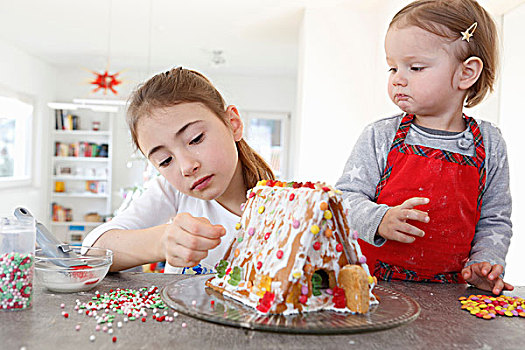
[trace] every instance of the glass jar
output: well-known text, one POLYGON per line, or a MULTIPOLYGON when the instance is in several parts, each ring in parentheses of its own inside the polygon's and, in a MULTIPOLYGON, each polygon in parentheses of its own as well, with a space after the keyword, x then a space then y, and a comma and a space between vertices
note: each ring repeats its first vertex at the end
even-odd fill
POLYGON ((32 303, 35 245, 36 237, 35 219, 31 218, 0 217, 0 310, 22 310, 31 307, 32 303))

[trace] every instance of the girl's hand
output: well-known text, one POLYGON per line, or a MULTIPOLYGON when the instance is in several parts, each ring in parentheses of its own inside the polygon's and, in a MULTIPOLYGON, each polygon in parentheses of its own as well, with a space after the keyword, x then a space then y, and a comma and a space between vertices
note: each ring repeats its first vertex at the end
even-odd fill
POLYGON ((407 200, 400 205, 389 209, 384 216, 378 228, 377 233, 385 239, 397 241, 404 243, 411 243, 415 241, 415 236, 420 237, 424 236, 425 232, 418 228, 407 223, 407 220, 413 220, 428 223, 430 219, 426 212, 415 209, 413 208, 417 206, 427 204, 429 203, 429 198, 414 197, 407 200))
POLYGON ((462 275, 465 281, 479 289, 489 291, 498 296, 502 291, 507 290, 511 291, 515 288, 510 284, 505 282, 499 277, 503 271, 503 266, 498 264, 492 265, 488 262, 483 262, 479 263, 475 263, 462 269, 462 275))
POLYGON ((225 235, 226 231, 224 227, 220 225, 212 225, 208 219, 201 217, 196 218, 187 213, 180 213, 176 215, 171 224, 167 225, 163 237, 163 244, 166 260, 170 265, 180 267, 191 267, 196 265, 208 255, 208 251, 218 246, 221 242, 221 237, 225 235))

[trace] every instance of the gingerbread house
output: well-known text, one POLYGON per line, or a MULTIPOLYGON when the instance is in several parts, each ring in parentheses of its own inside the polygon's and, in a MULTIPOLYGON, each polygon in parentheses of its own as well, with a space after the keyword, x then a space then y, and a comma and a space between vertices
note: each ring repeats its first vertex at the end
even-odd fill
POLYGON ((208 286, 263 313, 285 314, 323 310, 366 313, 370 304, 377 302, 372 292, 376 280, 370 276, 366 261, 357 242, 357 234, 350 231, 343 209, 340 192, 322 183, 303 183, 263 180, 248 192, 241 220, 237 225, 238 234, 222 260, 216 266, 217 274, 206 282, 208 286))

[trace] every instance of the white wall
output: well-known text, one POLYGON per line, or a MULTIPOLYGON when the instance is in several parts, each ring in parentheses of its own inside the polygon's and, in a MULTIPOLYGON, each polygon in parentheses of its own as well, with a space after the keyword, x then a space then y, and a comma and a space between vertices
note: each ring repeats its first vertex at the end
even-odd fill
POLYGON ((523 24, 525 17, 525 4, 523 4, 504 16, 504 44, 501 95, 501 111, 500 124, 502 132, 507 144, 511 176, 511 191, 513 202, 513 209, 512 218, 514 235, 512 239, 507 260, 508 267, 506 276, 509 281, 521 285, 525 285, 525 276, 523 269, 525 258, 523 251, 525 247, 525 238, 524 234, 525 228, 525 186, 522 179, 525 172, 523 149, 523 133, 525 129, 525 120, 524 116, 525 110, 523 81, 525 81, 525 49, 523 42, 525 35, 525 28, 523 24))
MULTIPOLYGON (((294 113, 296 92, 296 82, 294 77, 272 76, 250 76, 218 75, 214 69, 199 70, 208 77, 221 93, 228 104, 235 104, 241 111, 270 111, 294 113)), ((121 203, 120 188, 128 187, 142 183, 142 172, 144 168, 143 163, 134 161, 132 169, 125 167, 133 151, 127 126, 125 122, 125 111, 123 110, 116 116, 114 125, 113 170, 113 187, 112 206, 114 211, 121 203)), ((61 69, 57 76, 57 101, 70 101, 74 98, 101 98, 105 97, 99 93, 95 94, 91 92, 93 88, 87 83, 94 75, 87 70, 80 67, 76 68, 61 69)), ((124 83, 117 87, 118 95, 106 95, 107 98, 127 99, 133 88, 149 77, 143 72, 125 71, 120 75, 124 83)), ((50 143, 49 139, 45 142, 50 143)))
POLYGON ((23 52, 7 42, 0 40, 0 83, 1 87, 30 98, 34 102, 33 137, 33 159, 31 159, 33 182, 27 186, 12 188, 0 188, 0 216, 12 215, 15 206, 24 206, 30 210, 34 216, 43 221, 47 220, 47 211, 48 201, 46 189, 48 178, 47 168, 49 163, 48 154, 48 143, 45 139, 49 134, 54 125, 51 124, 50 113, 46 103, 54 98, 56 83, 56 71, 52 66, 38 59, 23 52))

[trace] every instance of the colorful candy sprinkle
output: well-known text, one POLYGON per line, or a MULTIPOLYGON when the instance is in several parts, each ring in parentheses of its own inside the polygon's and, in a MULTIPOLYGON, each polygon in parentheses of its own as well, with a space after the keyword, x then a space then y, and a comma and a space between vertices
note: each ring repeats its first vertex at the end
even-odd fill
POLYGON ((494 319, 497 315, 511 317, 525 317, 524 307, 525 309, 525 299, 517 297, 506 296, 502 295, 498 296, 474 295, 471 295, 468 298, 463 296, 457 299, 461 302, 461 309, 466 310, 476 317, 485 319, 487 320, 494 319))
POLYGON ((0 309, 25 309, 31 306, 32 302, 32 294, 33 268, 34 256, 31 254, 22 254, 15 252, 11 253, 5 253, 0 256, 0 309))

